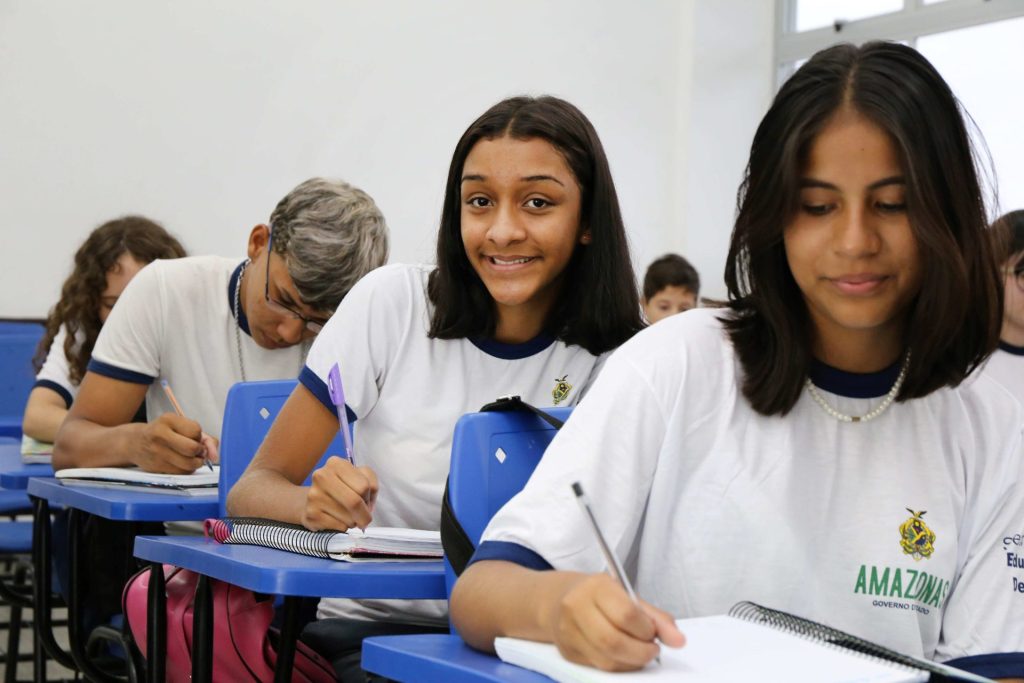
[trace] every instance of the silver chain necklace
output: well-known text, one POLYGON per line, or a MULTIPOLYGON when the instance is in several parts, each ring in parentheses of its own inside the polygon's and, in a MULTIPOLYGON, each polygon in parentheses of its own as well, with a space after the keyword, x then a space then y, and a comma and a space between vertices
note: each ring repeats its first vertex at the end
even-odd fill
POLYGON ((842 413, 829 404, 816 388, 810 378, 805 379, 805 385, 809 394, 820 407, 829 415, 842 422, 865 422, 875 419, 888 409, 898 395, 903 384, 909 367, 910 353, 906 353, 897 378, 893 385, 880 404, 863 416, 853 416, 842 413))
POLYGON ((243 263, 241 267, 234 291, 233 302, 235 322, 235 333, 236 345, 242 382, 246 382, 246 375, 242 352, 240 333, 240 320, 239 316, 240 310, 240 290, 244 273, 250 262, 247 258, 243 263))

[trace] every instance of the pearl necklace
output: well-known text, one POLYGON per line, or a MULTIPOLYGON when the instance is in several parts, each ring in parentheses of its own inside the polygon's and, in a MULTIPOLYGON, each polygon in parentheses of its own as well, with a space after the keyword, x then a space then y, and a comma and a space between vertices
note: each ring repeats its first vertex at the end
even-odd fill
POLYGON ((250 261, 247 258, 243 263, 240 270, 234 291, 233 303, 235 322, 235 336, 241 376, 241 381, 246 382, 246 375, 242 353, 240 334, 240 320, 239 316, 240 306, 240 290, 244 273, 250 261))
POLYGON ((863 416, 852 416, 841 413, 829 404, 816 388, 810 378, 805 379, 805 385, 809 394, 820 407, 829 415, 842 422, 865 422, 875 419, 885 411, 895 400, 904 382, 908 369, 910 356, 909 351, 905 356, 896 380, 893 385, 880 404, 863 416))

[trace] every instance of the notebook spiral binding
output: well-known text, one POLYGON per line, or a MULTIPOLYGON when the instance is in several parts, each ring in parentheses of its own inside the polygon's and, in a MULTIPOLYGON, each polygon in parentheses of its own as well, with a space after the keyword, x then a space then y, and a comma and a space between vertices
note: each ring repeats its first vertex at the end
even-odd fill
POLYGON ((339 532, 332 531, 311 531, 299 525, 258 518, 231 517, 223 519, 208 519, 205 524, 206 535, 221 543, 230 544, 245 544, 263 546, 325 559, 329 559, 328 546, 329 540, 339 532))
POLYGON ((895 664, 909 671, 925 671, 942 676, 949 674, 949 669, 918 658, 911 657, 826 625, 782 611, 769 608, 747 601, 736 603, 729 612, 729 616, 753 623, 762 624, 781 631, 828 646, 849 651, 858 655, 895 664))

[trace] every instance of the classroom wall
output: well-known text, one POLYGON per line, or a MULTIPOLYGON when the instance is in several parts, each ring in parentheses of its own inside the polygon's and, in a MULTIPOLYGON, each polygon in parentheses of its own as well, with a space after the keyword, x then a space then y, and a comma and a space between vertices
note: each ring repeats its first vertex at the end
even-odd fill
POLYGON ((612 165, 638 268, 670 248, 690 254, 706 280, 705 294, 718 295, 734 195, 752 130, 771 93, 772 3, 759 0, 582 0, 497 2, 392 0, 388 2, 231 0, 142 3, 131 0, 7 0, 0 5, 0 214, 5 238, 0 254, 0 317, 44 316, 58 295, 75 249, 91 228, 113 216, 135 211, 162 221, 193 252, 242 256, 249 228, 267 219, 276 201, 301 180, 314 175, 342 176, 377 199, 392 229, 391 261, 430 261, 445 175, 453 146, 468 123, 492 103, 507 95, 553 93, 573 101, 591 118, 602 137, 612 165))

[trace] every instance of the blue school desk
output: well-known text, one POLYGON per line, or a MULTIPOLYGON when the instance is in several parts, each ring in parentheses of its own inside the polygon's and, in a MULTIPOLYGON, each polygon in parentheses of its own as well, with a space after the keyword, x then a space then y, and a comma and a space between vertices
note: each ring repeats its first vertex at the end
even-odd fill
POLYGON ((470 648, 458 635, 432 634, 409 636, 377 636, 364 639, 362 651, 362 665, 364 669, 400 682, 491 683, 551 683, 551 679, 535 672, 504 663, 495 656, 485 654, 470 648))
POLYGON ((150 680, 162 681, 165 649, 165 607, 157 604, 164 592, 161 562, 187 568, 201 575, 194 611, 193 681, 209 680, 212 673, 212 607, 209 601, 210 591, 200 588, 211 578, 228 582, 255 592, 285 596, 283 626, 279 643, 275 680, 289 681, 298 633, 297 618, 300 597, 390 598, 405 599, 446 599, 443 565, 442 561, 417 563, 354 563, 322 559, 258 546, 222 544, 203 538, 140 536, 135 541, 135 556, 155 564, 150 579, 150 602, 147 650, 150 680))
POLYGON ((14 490, 24 490, 30 477, 53 476, 52 466, 45 464, 37 464, 27 465, 22 462, 20 447, 20 442, 3 439, 0 443, 0 488, 14 490))
POLYGON ((218 515, 218 496, 185 496, 91 487, 65 486, 52 478, 33 478, 28 483, 28 493, 32 500, 34 520, 33 529, 33 564, 35 575, 33 599, 34 621, 39 641, 48 654, 64 666, 81 671, 88 680, 103 682, 117 680, 95 667, 85 654, 87 634, 80 633, 81 597, 79 587, 78 558, 83 511, 111 520, 132 522, 197 521, 218 515), (69 565, 68 606, 68 624, 70 656, 55 641, 52 628, 51 609, 52 581, 51 570, 50 503, 68 508, 68 561, 69 565))

